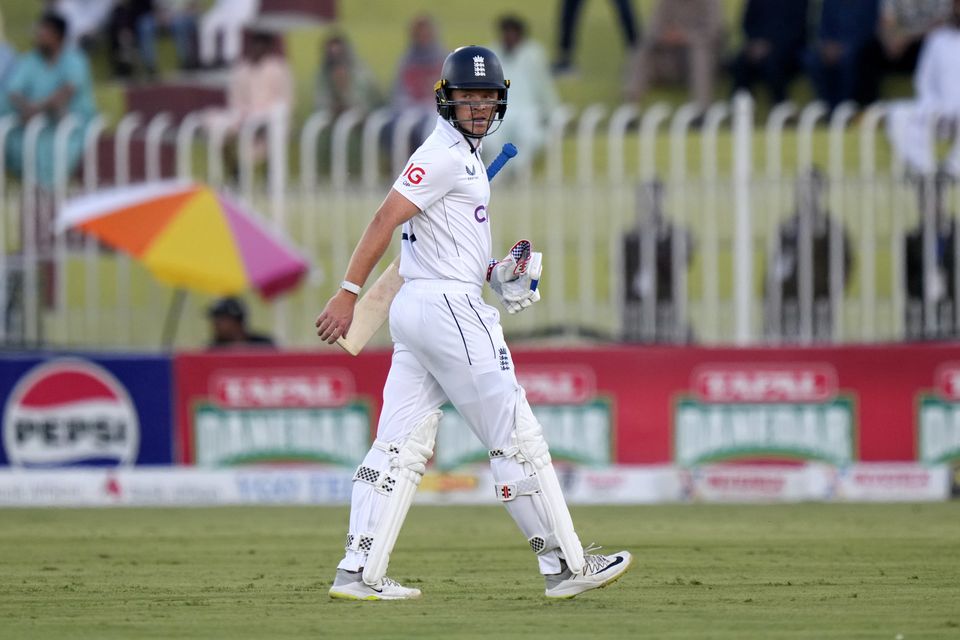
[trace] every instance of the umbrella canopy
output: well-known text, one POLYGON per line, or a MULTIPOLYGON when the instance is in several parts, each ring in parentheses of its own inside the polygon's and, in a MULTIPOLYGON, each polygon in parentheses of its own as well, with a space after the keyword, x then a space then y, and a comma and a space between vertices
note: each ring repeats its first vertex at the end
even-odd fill
POLYGON ((252 289, 268 298, 295 286, 308 270, 308 263, 292 245, 275 234, 228 196, 204 185, 187 181, 164 181, 100 191, 73 199, 66 203, 58 219, 58 230, 74 228, 90 233, 108 245, 128 253, 143 263, 158 280, 177 288, 187 288, 217 295, 229 295, 252 289))

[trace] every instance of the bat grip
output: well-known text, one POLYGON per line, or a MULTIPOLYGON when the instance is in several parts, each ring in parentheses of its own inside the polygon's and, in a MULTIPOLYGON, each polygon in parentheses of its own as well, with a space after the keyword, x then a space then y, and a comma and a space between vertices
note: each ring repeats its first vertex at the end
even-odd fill
POLYGON ((487 174, 488 180, 492 180, 508 161, 517 154, 517 148, 511 143, 505 143, 501 151, 490 164, 487 168, 487 174))

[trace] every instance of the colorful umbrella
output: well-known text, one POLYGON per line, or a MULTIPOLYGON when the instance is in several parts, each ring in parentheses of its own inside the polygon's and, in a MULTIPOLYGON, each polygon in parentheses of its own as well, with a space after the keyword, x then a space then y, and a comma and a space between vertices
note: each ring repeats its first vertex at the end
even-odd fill
POLYGON ((130 254, 144 264, 158 280, 177 288, 186 288, 217 295, 229 295, 252 289, 269 298, 297 285, 308 269, 308 262, 291 244, 277 236, 228 196, 202 184, 173 180, 100 191, 79 197, 66 203, 58 220, 59 231, 76 228, 92 234, 108 245, 130 254))

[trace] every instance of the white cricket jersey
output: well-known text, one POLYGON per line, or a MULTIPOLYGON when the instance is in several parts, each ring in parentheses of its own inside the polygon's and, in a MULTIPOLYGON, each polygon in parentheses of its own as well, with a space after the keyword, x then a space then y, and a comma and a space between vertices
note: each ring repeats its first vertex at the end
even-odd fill
POLYGON ((487 210, 490 194, 489 183, 479 150, 473 151, 463 135, 447 121, 438 117, 436 129, 414 153, 392 187, 417 206, 421 211, 402 226, 402 244, 399 274, 406 280, 449 280, 482 286, 491 254, 491 236, 487 210))

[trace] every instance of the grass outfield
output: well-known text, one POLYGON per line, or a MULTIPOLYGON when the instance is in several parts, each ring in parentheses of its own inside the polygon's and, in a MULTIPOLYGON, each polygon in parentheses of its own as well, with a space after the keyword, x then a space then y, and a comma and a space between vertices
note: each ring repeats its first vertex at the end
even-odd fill
POLYGON ((574 514, 585 540, 634 551, 638 561, 625 577, 607 589, 564 602, 546 602, 533 559, 505 512, 497 508, 414 507, 391 566, 391 575, 425 591, 421 601, 393 603, 354 603, 328 600, 326 592, 340 554, 347 514, 344 508, 270 508, 62 510, 0 510, 0 638, 449 638, 453 637, 854 638, 960 638, 960 553, 960 503, 915 505, 679 506, 577 508, 574 514))

